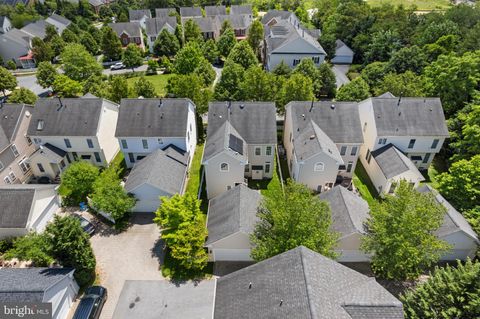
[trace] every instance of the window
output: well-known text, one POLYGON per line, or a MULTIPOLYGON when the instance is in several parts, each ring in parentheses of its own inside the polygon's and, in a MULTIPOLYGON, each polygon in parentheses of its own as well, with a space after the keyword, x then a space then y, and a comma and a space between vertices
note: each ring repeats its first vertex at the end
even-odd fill
POLYGON ((27 162, 27 159, 25 157, 20 161, 19 160, 18 164, 22 171, 24 173, 28 172, 29 168, 30 170, 30 166, 27 162))
POLYGON ((45 170, 42 164, 41 163, 37 163, 37 166, 40 172, 43 173, 45 172, 45 170))
POLYGON ((346 169, 346 166, 344 165, 339 165, 339 170, 340 170, 342 171, 346 169))
POLYGON ((130 163, 135 163, 135 159, 133 153, 128 153, 130 163))
POLYGON ((351 156, 355 156, 357 153, 358 146, 357 148, 357 146, 353 146, 351 150, 351 156))
POLYGON ((162 138, 158 138, 158 142, 159 144, 163 144, 163 139, 162 138))
POLYGON ((18 157, 19 155, 19 153, 17 149, 15 144, 12 144, 11 147, 10 147, 15 157, 18 157))
POLYGON ((290 131, 290 142, 292 142, 292 133, 290 131))
POLYGON ((41 139, 39 138, 34 138, 34 143, 36 144, 40 144, 41 143, 41 139))
POLYGON ((431 149, 436 149, 438 145, 439 141, 439 139, 434 139, 431 146, 431 149))
POLYGON ((378 144, 383 145, 385 145, 387 141, 387 139, 385 138, 380 138, 378 144))
POLYGON ((270 170, 271 166, 270 162, 266 162, 265 165, 265 173, 268 173, 266 174, 270 173, 270 170))
POLYGON ((62 169, 65 168, 66 164, 65 164, 64 160, 61 160, 60 162, 60 166, 62 169))
POLYGON ((349 161, 347 167, 347 173, 351 172, 353 164, 353 162, 351 161, 349 161))
POLYGON ((0 160, 0 170, 1 172, 4 168, 4 166, 2 162, 0 160))
POLYGON ((126 140, 124 138, 123 140, 122 138, 121 143, 123 149, 128 149, 128 145, 126 140))
POLYGON ((190 129, 188 130, 192 131, 192 124, 190 123, 189 127, 190 129))
POLYGON ((94 154, 96 162, 100 162, 99 163, 101 162, 101 158, 99 152, 94 152, 94 154))
POLYGON ((229 171, 229 167, 228 163, 221 163, 220 166, 220 171, 229 171))
POLYGON ((148 149, 148 141, 146 139, 142 139, 143 150, 144 149, 148 149))
POLYGON ((69 139, 64 139, 65 144, 67 148, 71 148, 71 144, 69 139))
POLYGON ((247 173, 249 172, 249 165, 248 164, 246 165, 245 166, 244 172, 247 173))
POLYGON ((89 148, 94 148, 93 143, 94 142, 90 139, 87 139, 87 144, 89 148))
POLYGON ((389 194, 393 194, 397 185, 396 182, 392 182, 390 186, 389 193, 389 194))
POLYGON ((316 162, 318 163, 315 163, 314 167, 314 171, 318 172, 319 171, 324 171, 324 163, 320 162, 316 162))
POLYGON ((187 143, 189 143, 190 137, 190 132, 187 132, 187 143))
POLYGON ((44 124, 45 126, 44 120, 38 120, 37 125, 37 129, 38 131, 42 131, 44 128, 44 124))
POLYGON ((11 184, 11 181, 9 177, 8 176, 4 178, 4 183, 7 184, 11 184))
POLYGON ((16 180, 17 179, 16 176, 13 171, 9 173, 9 176, 12 182, 16 180))
POLYGON ((409 142, 408 148, 410 149, 414 147, 416 140, 417 139, 411 139, 409 142))
POLYGON ((76 161, 78 160, 78 154, 76 152, 72 152, 72 154, 75 162, 76 161))
POLYGON ((261 148, 260 147, 256 147, 255 150, 255 154, 256 156, 260 156, 261 154, 261 148))
POLYGON ((342 146, 341 148, 340 155, 343 156, 345 155, 347 150, 347 146, 342 146))
POLYGON ((81 159, 84 160, 90 160, 91 159, 91 155, 81 155, 81 159))
POLYGON ((317 57, 312 57, 313 62, 316 64, 318 64, 320 61, 320 57, 316 56, 317 57))
POLYGON ((27 140, 28 145, 31 145, 32 143, 32 142, 31 138, 27 136, 26 138, 27 140))
POLYGON ((294 59, 293 62, 293 66, 295 66, 300 63, 300 59, 294 59))
POLYGON ((66 156, 68 163, 71 163, 71 160, 69 155, 67 152, 66 156))
POLYGON ((266 149, 266 155, 270 156, 272 152, 272 147, 271 146, 267 146, 266 149))
POLYGON ((424 158, 423 159, 423 163, 428 163, 429 159, 431 155, 430 153, 426 153, 424 158))
POLYGON ((370 155, 370 151, 368 148, 365 159, 368 161, 368 159, 370 155))

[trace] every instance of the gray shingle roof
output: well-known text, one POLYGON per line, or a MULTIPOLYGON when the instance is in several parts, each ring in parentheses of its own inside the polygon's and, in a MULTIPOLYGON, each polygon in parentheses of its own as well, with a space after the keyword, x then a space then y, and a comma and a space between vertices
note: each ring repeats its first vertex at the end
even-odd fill
POLYGON ((186 137, 189 104, 193 104, 189 99, 179 98, 177 99, 163 98, 161 99, 122 99, 121 102, 115 135, 117 137, 186 137))
POLYGON ((125 184, 125 189, 127 192, 131 192, 142 184, 149 184, 172 195, 177 193, 181 193, 184 187, 185 178, 187 169, 188 153, 178 153, 179 149, 167 147, 165 150, 156 150, 135 164, 125 184))
POLYGON ((220 15, 216 16, 217 22, 218 27, 219 25, 219 31, 224 21, 228 20, 234 30, 243 29, 247 29, 250 25, 252 21, 250 17, 247 15, 235 15, 229 14, 231 15, 220 15))
POLYGON ((155 9, 155 16, 158 17, 163 17, 170 16, 172 14, 176 14, 176 12, 175 8, 159 8, 155 9))
POLYGON ((202 12, 200 7, 180 7, 180 16, 183 17, 200 17, 202 16, 202 12))
POLYGON ((378 137, 379 136, 449 136, 441 102, 439 98, 417 98, 413 97, 391 98, 381 98, 377 97, 368 100, 372 102, 378 137), (400 99, 400 105, 397 104, 400 99))
POLYGON ((449 235, 454 233, 458 231, 463 231, 466 235, 470 237, 480 245, 480 242, 477 235, 463 215, 456 210, 444 197, 431 187, 428 185, 423 185, 416 190, 422 193, 431 193, 435 197, 436 201, 444 206, 448 210, 444 217, 444 221, 441 227, 436 231, 436 235, 441 238, 449 235))
POLYGON ((132 10, 129 10, 129 19, 131 22, 134 21, 140 21, 143 17, 150 18, 152 17, 151 12, 149 9, 134 10, 130 9, 132 10))
POLYGON ((338 39, 337 39, 335 43, 336 45, 336 50, 338 50, 342 48, 345 49, 353 54, 354 53, 342 40, 338 39))
POLYGON ((143 37, 142 33, 141 28, 138 22, 122 22, 118 23, 109 23, 108 26, 112 28, 116 33, 118 37, 120 37, 122 33, 126 33, 129 37, 143 37))
POLYGON ((33 153, 31 157, 38 154, 43 156, 50 160, 51 163, 60 163, 65 157, 67 153, 63 150, 52 145, 48 143, 45 144, 38 147, 40 148, 38 149, 33 153))
POLYGON ((58 15, 54 13, 45 20, 47 23, 53 25, 56 29, 59 34, 61 34, 71 23, 72 22, 68 19, 62 16, 58 15))
POLYGON ((22 104, 11 104, 7 103, 0 106, 0 152, 6 147, 13 141, 15 137, 18 132, 18 128, 21 122, 20 120, 27 111, 32 112, 33 108, 30 106, 22 104))
POLYGON ((204 7, 206 15, 207 16, 213 16, 222 15, 226 15, 226 8, 224 5, 221 5, 217 6, 206 6, 204 7))
POLYGON ((402 303, 393 296, 374 280, 304 247, 300 246, 294 249, 217 279, 216 296, 214 314, 214 319, 233 318, 322 318, 351 319, 352 313, 355 318, 363 318, 359 315, 367 313, 379 313, 376 318, 391 319, 403 319, 402 303))
POLYGON ((21 29, 24 32, 32 36, 33 37, 38 37, 42 39, 46 36, 46 30, 47 22, 44 20, 38 20, 38 21, 28 24, 21 29))
POLYGON ((44 293, 50 288, 74 272, 74 269, 70 268, 4 268, 0 270, 0 301, 5 302, 42 302, 44 293))
POLYGON ((204 162, 210 159, 216 155, 224 151, 228 152, 231 156, 237 158, 242 161, 247 161, 247 144, 243 138, 238 132, 231 124, 228 120, 222 124, 222 126, 210 135, 208 135, 206 144, 205 144, 202 162, 204 162), (231 134, 242 142, 242 151, 241 154, 238 150, 232 149, 229 143, 231 134))
POLYGON ((209 17, 182 17, 182 24, 184 24, 189 20, 193 20, 199 27, 202 33, 203 32, 218 32, 220 28, 219 27, 216 18, 211 16, 209 17))
POLYGON ((363 234, 365 233, 364 224, 368 217, 369 211, 368 203, 359 196, 353 193, 342 186, 338 185, 328 191, 318 195, 321 200, 327 201, 330 205, 332 216, 332 226, 333 230, 340 233, 342 238, 355 233, 363 234))
POLYGON ((252 5, 232 5, 230 8, 230 14, 233 15, 252 15, 252 5))
POLYGON ((35 188, 23 189, 2 187, 0 190, 0 228, 25 228, 27 224, 33 202, 35 192, 35 188))
POLYGON ((262 18, 261 22, 263 23, 261 24, 266 24, 272 20, 273 18, 277 18, 279 20, 286 20, 290 18, 291 16, 295 16, 293 12, 281 10, 269 10, 262 18))
POLYGON ((177 20, 175 16, 162 16, 155 18, 147 19, 145 23, 146 27, 146 31, 147 35, 152 36, 158 36, 159 34, 166 25, 169 25, 174 30, 177 26, 177 20))
POLYGON ((209 205, 207 224, 208 232, 208 238, 205 245, 209 245, 228 236, 238 232, 244 233, 248 235, 253 233, 254 227, 258 220, 257 215, 257 208, 262 197, 259 192, 248 188, 247 186, 240 184, 210 200, 209 205))
POLYGON ((398 149, 392 144, 388 144, 376 150, 371 152, 371 154, 374 158, 384 175, 388 179, 397 176, 405 172, 410 170, 417 173, 419 177, 422 176, 416 167, 408 157, 407 157, 398 149))
POLYGON ((80 99, 74 98, 61 98, 62 107, 58 98, 41 98, 36 101, 32 118, 28 130, 28 136, 96 136, 103 103, 112 103, 99 98, 84 98, 80 99), (42 130, 38 130, 39 121, 44 121, 44 125, 42 130))

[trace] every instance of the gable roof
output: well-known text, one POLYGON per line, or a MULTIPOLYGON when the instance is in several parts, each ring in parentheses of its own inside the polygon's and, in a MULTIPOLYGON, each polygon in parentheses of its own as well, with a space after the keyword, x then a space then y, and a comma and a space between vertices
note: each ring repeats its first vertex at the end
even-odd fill
POLYGON ((216 6, 206 6, 204 7, 206 15, 207 16, 213 16, 222 15, 226 15, 226 7, 223 5, 220 5, 216 6))
POLYGON ((15 138, 19 128, 22 119, 26 112, 32 113, 33 109, 31 106, 23 104, 9 103, 0 104, 0 152, 12 143, 15 138))
POLYGON ((129 12, 129 18, 130 22, 137 21, 139 21, 145 17, 148 18, 152 18, 151 12, 149 9, 145 9, 135 10, 130 9, 129 12))
POLYGON ((376 282, 374 278, 370 278, 304 247, 301 246, 230 274, 217 279, 216 296, 214 314, 214 319, 231 318, 331 318, 337 319, 368 318, 398 319, 403 318, 402 303, 376 282), (376 314, 376 316, 370 316, 362 317, 363 314, 376 314))
POLYGON ((62 16, 61 16, 54 13, 48 17, 45 21, 49 24, 50 24, 56 27, 58 33, 61 34, 71 23, 72 22, 68 19, 62 16))
POLYGON ((407 97, 396 98, 380 97, 374 97, 365 101, 372 104, 376 126, 378 136, 443 136, 448 137, 449 135, 441 102, 439 98, 407 97))
POLYGON ((202 163, 204 163, 218 154, 226 150, 231 156, 240 160, 241 161, 246 161, 248 157, 247 150, 247 143, 234 127, 233 127, 229 121, 225 121, 221 126, 221 127, 211 134, 207 136, 207 140, 204 149, 202 163), (231 144, 230 141, 236 141, 240 141, 235 143, 235 145, 231 144))
POLYGON ((221 27, 224 21, 228 20, 234 30, 243 29, 247 29, 250 25, 252 21, 249 15, 235 15, 231 14, 229 15, 217 15, 216 17, 218 26, 218 32, 220 32, 221 27))
POLYGON ((203 32, 212 32, 216 33, 219 32, 219 26, 218 28, 216 17, 209 16, 207 17, 183 17, 181 18, 182 22, 182 24, 184 24, 189 20, 191 20, 195 22, 199 27, 202 33, 203 32))
POLYGON ((419 177, 423 180, 425 179, 423 177, 416 167, 409 158, 404 155, 401 151, 392 144, 388 144, 376 150, 371 152, 371 154, 380 168, 384 175, 388 179, 397 176, 405 172, 410 171, 414 172, 419 177))
POLYGON ((296 21, 297 19, 294 13, 289 11, 283 10, 270 10, 263 16, 261 21, 264 25, 268 23, 274 18, 276 18, 276 20, 286 20, 291 18, 292 16, 296 21))
POLYGON ((174 16, 176 15, 176 11, 175 8, 156 8, 155 11, 155 17, 166 17, 171 15, 169 14, 175 14, 174 16))
POLYGON ((338 39, 337 39, 335 43, 336 45, 336 50, 335 52, 337 56, 340 52, 343 55, 348 54, 353 55, 354 53, 342 40, 338 39))
POLYGON ((205 244, 207 246, 230 235, 240 232, 250 235, 253 231, 256 223, 258 221, 257 212, 257 208, 261 200, 261 196, 259 192, 248 188, 247 186, 240 184, 210 200, 207 218, 208 238, 205 244))
POLYGON ((337 185, 328 191, 320 194, 317 196, 322 200, 327 201, 330 205, 332 217, 332 226, 333 230, 341 234, 340 239, 349 235, 357 233, 360 234, 365 234, 364 223, 367 219, 370 210, 367 202, 357 195, 340 185, 337 185))
POLYGON ((38 146, 40 147, 29 157, 31 158, 37 155, 40 155, 46 158, 51 162, 49 163, 60 163, 65 157, 67 153, 63 150, 48 143, 47 143, 43 145, 38 146))
POLYGON ((136 163, 130 173, 125 184, 125 190, 130 193, 143 184, 148 184, 157 188, 167 193, 172 194, 181 193, 184 187, 185 180, 188 162, 188 153, 184 152, 177 148, 169 145, 163 150, 158 149, 151 153, 143 159, 136 163))
POLYGON ((183 17, 202 17, 202 12, 200 7, 195 7, 191 6, 193 7, 180 7, 180 16, 183 17))
POLYGON ((22 56, 28 54, 30 50, 30 44, 31 36, 24 32, 18 29, 12 28, 6 33, 0 35, 0 56, 9 57, 9 58, 13 57, 11 51, 6 49, 12 47, 17 49, 15 50, 19 50, 14 58, 18 58, 18 56, 22 56), (24 52, 20 51, 22 48, 24 52))
POLYGON ((477 244, 480 244, 479 238, 468 222, 461 213, 460 213, 440 194, 437 191, 427 184, 426 184, 416 189, 421 193, 430 193, 434 196, 436 201, 447 209, 447 213, 445 214, 443 223, 440 228, 436 231, 436 235, 441 238, 445 237, 458 231, 462 231, 468 236, 472 238, 477 244))
POLYGON ((246 4, 248 5, 231 5, 230 10, 230 14, 233 15, 252 15, 252 5, 250 4, 246 4))
POLYGON ((119 111, 115 135, 117 137, 186 137, 187 126, 189 109, 189 105, 195 105, 189 99, 181 98, 165 98, 157 99, 152 98, 148 99, 122 99, 119 111))
POLYGON ((167 25, 174 29, 177 27, 177 20, 175 16, 161 16, 154 18, 146 19, 145 23, 146 31, 147 35, 152 36, 157 36, 163 29, 167 25))
POLYGON ((46 34, 46 30, 47 22, 44 20, 38 20, 36 21, 28 24, 22 28, 21 29, 22 31, 26 33, 32 37, 38 37, 42 39, 45 38, 46 34))
POLYGON ((121 22, 119 23, 109 23, 108 26, 112 28, 116 33, 119 37, 124 33, 128 35, 130 37, 143 37, 140 25, 138 22, 121 22))
POLYGON ((4 27, 3 26, 6 21, 10 21, 9 20, 7 16, 0 16, 0 27, 4 27))
POLYGON ((60 98, 39 98, 35 104, 33 115, 28 130, 28 136, 94 136, 96 135, 103 106, 103 103, 112 103, 100 98, 60 98), (43 120, 43 127, 41 130, 39 125, 43 120))

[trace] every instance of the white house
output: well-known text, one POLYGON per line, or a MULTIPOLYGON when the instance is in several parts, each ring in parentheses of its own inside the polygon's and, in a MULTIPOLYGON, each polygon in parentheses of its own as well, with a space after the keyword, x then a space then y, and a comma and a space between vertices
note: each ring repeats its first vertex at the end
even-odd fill
MULTIPOLYGON (((20 302, 31 303, 51 303, 52 311, 50 318, 55 319, 67 319, 70 308, 74 301, 78 293, 79 287, 74 278, 75 269, 71 268, 2 268, 0 271, 0 302, 5 303, 16 303, 20 302)), ((40 305, 38 310, 42 309, 40 305)))
POLYGON ((164 149, 170 145, 172 145, 184 152, 188 153, 189 157, 188 163, 191 163, 197 142, 197 133, 195 113, 195 105, 191 100, 182 98, 175 99, 165 98, 153 99, 122 99, 119 113, 118 122, 116 125, 115 136, 118 140, 116 145, 120 144, 120 149, 124 153, 126 165, 130 168, 138 161, 144 158, 152 152, 158 149, 164 149))
POLYGON ((321 192, 332 188, 336 182, 344 181, 348 184, 354 172, 363 140, 358 112, 358 107, 356 103, 348 102, 331 102, 327 101, 317 102, 291 102, 286 105, 283 143, 285 148, 290 175, 295 181, 306 185, 314 191, 321 192))
POLYGON ((12 27, 12 25, 10 19, 6 16, 0 16, 0 34, 2 34, 8 32, 12 27))
POLYGON ((271 102, 214 102, 209 104, 207 136, 202 161, 204 167, 208 198, 210 199, 239 184, 246 183, 246 177, 258 180, 272 178, 276 143, 276 111, 275 104, 271 102))
POLYGON ((77 160, 84 160, 98 166, 106 167, 119 151, 119 146, 114 134, 118 116, 118 105, 105 99, 97 98, 42 98, 37 100, 28 130, 28 135, 39 148, 30 161, 36 176, 51 175, 53 171, 58 174, 66 166, 70 163, 77 160), (45 154, 48 149, 55 153, 55 162, 52 162, 51 153, 45 154), (66 152, 63 160, 57 157, 64 153, 60 151, 66 152))
POLYGON ((352 64, 354 55, 354 52, 342 41, 338 39, 336 41, 335 55, 331 61, 332 64, 352 64))
MULTIPOLYGON (((424 170, 428 168, 434 157, 440 150, 445 139, 449 136, 441 103, 440 98, 400 97, 395 97, 390 94, 385 94, 381 96, 370 98, 359 103, 359 111, 364 141, 360 151, 360 159, 368 174, 374 183, 378 192, 383 193, 393 191, 390 187, 391 183, 384 181, 392 178, 394 174, 405 172, 404 166, 411 166, 404 161, 406 156, 418 170, 424 170), (395 159, 395 163, 386 161, 385 166, 394 167, 393 172, 383 172, 379 166, 379 157, 383 152, 388 150, 387 154, 383 154, 384 159, 388 161, 395 159), (389 143, 394 147, 394 151, 386 147, 389 143), (382 151, 373 152, 383 147, 382 151), (372 160, 374 154, 376 159, 372 160), (391 159, 386 158, 391 155, 391 159)), ((419 180, 418 171, 413 170, 407 175, 412 176, 411 182, 416 184, 419 180)))
POLYGON ((252 190, 243 184, 239 184, 233 188, 215 197, 209 201, 207 220, 208 237, 205 244, 208 249, 209 259, 213 261, 251 261, 250 252, 251 248, 250 237, 258 220, 257 215, 257 209, 261 199, 261 195, 258 191, 252 190))
POLYGON ((174 34, 177 26, 177 20, 175 16, 162 15, 155 18, 150 18, 145 20, 145 26, 147 37, 147 42, 149 49, 151 53, 153 52, 154 44, 156 40, 162 31, 166 29, 169 33, 174 34))
POLYGON ((146 23, 145 25, 146 20, 152 18, 151 11, 148 9, 144 9, 136 10, 130 9, 129 12, 129 21, 131 22, 135 22, 139 23, 143 30, 144 29, 146 28, 146 23))
POLYGON ((0 186, 0 210, 1 214, 0 223, 0 239, 26 235, 29 231, 41 232, 44 230, 48 222, 53 219, 54 214, 59 210, 60 202, 56 190, 57 185, 44 185, 21 184, 17 185, 0 186))

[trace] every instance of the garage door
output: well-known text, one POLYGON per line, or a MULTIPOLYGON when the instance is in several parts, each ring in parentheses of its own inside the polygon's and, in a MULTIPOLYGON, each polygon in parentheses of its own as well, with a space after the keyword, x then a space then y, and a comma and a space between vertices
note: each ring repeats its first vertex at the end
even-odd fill
POLYGON ((158 200, 149 201, 147 200, 139 200, 141 201, 137 201, 135 207, 131 210, 134 212, 155 212, 158 208, 160 204, 160 201, 158 200))
POLYGON ((473 252, 469 250, 456 249, 452 249, 447 255, 441 257, 441 261, 451 261, 459 259, 460 260, 466 260, 466 258, 473 252))
POLYGON ((216 261, 250 261, 252 260, 250 256, 250 249, 214 249, 213 252, 213 260, 216 261))

